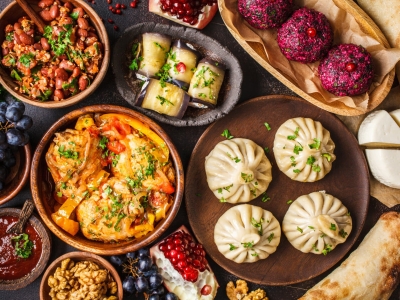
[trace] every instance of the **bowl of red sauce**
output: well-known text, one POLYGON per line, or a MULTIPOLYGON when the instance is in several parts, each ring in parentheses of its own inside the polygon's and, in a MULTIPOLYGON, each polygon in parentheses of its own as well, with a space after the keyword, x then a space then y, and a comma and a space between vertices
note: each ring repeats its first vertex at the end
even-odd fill
POLYGON ((33 215, 28 220, 21 234, 11 234, 6 231, 18 221, 21 210, 13 208, 0 209, 0 290, 14 290, 22 288, 31 283, 38 278, 45 268, 49 259, 51 246, 51 238, 49 232, 39 219, 33 215))

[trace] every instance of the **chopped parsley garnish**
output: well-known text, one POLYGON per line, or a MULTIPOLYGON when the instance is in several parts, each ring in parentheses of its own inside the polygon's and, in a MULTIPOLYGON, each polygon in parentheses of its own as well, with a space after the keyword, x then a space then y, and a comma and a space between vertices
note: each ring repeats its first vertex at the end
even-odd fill
POLYGON ((171 65, 167 63, 161 67, 161 68, 155 75, 159 77, 160 84, 162 88, 166 87, 166 82, 170 79, 169 72, 170 68, 171 70, 171 65))
POLYGON ((221 135, 226 138, 228 139, 232 139, 234 136, 233 137, 228 129, 225 129, 221 135))
POLYGON ((267 239, 269 242, 270 243, 274 237, 274 233, 271 233, 267 238, 267 239))
POLYGON ((255 197, 257 196, 256 189, 254 188, 255 189, 250 189, 251 194, 255 197))
POLYGON ((309 144, 310 149, 314 149, 318 150, 320 149, 321 141, 320 139, 316 138, 313 139, 314 143, 313 144, 309 144))
POLYGON ((57 196, 61 198, 63 195, 61 191, 58 191, 57 194, 57 196))
POLYGON ((266 202, 270 200, 270 197, 267 195, 266 194, 264 191, 263 196, 261 200, 262 202, 266 202))
POLYGON ((199 93, 198 96, 202 98, 206 98, 208 96, 204 93, 199 93))
POLYGON ((244 248, 252 248, 254 245, 254 241, 250 242, 240 243, 242 244, 244 248))
POLYGON ((298 145, 295 145, 293 151, 295 154, 299 155, 299 152, 302 151, 303 151, 303 147, 298 145))
POLYGON ((259 222, 257 222, 257 221, 253 216, 251 220, 251 225, 257 229, 260 236, 262 236, 263 232, 262 223, 264 222, 264 218, 261 218, 259 222))
POLYGON ((75 20, 77 20, 79 17, 79 12, 77 11, 73 12, 70 14, 70 16, 71 18, 75 20))
POLYGON ((270 125, 268 124, 270 123, 265 122, 264 124, 268 131, 272 130, 271 129, 270 125))
POLYGON ((307 158, 307 162, 305 162, 309 165, 313 165, 316 160, 314 156, 310 156, 307 158))
POLYGON ((19 235, 11 238, 11 240, 15 242, 15 247, 14 245, 15 252, 17 256, 23 258, 27 258, 31 255, 32 251, 34 245, 32 241, 29 240, 29 238, 28 234, 24 233, 23 233, 19 235))
POLYGON ((155 46, 159 48, 164 51, 165 51, 165 49, 162 45, 157 42, 154 42, 155 46))
POLYGON ((235 162, 236 163, 238 163, 242 160, 237 157, 235 157, 233 158, 227 151, 227 156, 235 162))
POLYGON ((295 161, 295 157, 293 156, 290 157, 291 162, 291 166, 295 167, 297 164, 295 161))
POLYGON ((290 140, 294 140, 298 137, 299 127, 296 127, 296 131, 295 129, 294 135, 291 135, 287 136, 287 139, 290 140))
POLYGON ((293 172, 297 174, 298 174, 302 171, 298 169, 297 169, 293 169, 293 172))
POLYGON ((13 69, 11 72, 11 77, 19 81, 22 81, 22 79, 17 71, 13 69))
POLYGON ((316 241, 314 245, 313 243, 312 249, 317 252, 319 252, 319 249, 317 247, 317 243, 316 241))
POLYGON ((229 250, 232 251, 238 248, 239 247, 234 246, 233 244, 229 244, 230 247, 229 250))
POLYGON ((293 200, 289 200, 285 203, 290 204, 294 201, 293 200))
POLYGON ((319 171, 320 173, 321 169, 319 165, 313 165, 312 168, 313 171, 318 173, 319 171))
POLYGON ((65 146, 63 145, 61 145, 58 150, 58 154, 59 152, 60 156, 64 156, 65 158, 78 159, 78 152, 70 150, 65 150, 65 146))
POLYGON ((241 172, 241 178, 247 183, 252 181, 253 179, 253 174, 248 174, 241 172))
POLYGON ((29 68, 30 64, 32 60, 35 56, 35 54, 31 53, 27 54, 25 54, 20 57, 19 61, 24 67, 29 68))
POLYGON ((164 97, 163 97, 159 95, 156 96, 156 97, 159 101, 160 99, 160 103, 162 106, 165 102, 167 105, 173 105, 174 107, 174 104, 170 101, 164 97))
POLYGON ((270 150, 269 151, 269 147, 265 147, 264 150, 265 153, 268 154, 270 150))
POLYGON ((325 245, 324 250, 323 248, 322 253, 323 255, 327 255, 328 253, 332 251, 332 245, 325 245))
POLYGON ((222 203, 227 202, 225 198, 223 197, 222 197, 218 200, 222 203))
POLYGON ((100 141, 98 146, 103 150, 105 149, 108 142, 108 141, 107 137, 103 136, 100 141))
POLYGON ((69 46, 72 45, 71 38, 73 27, 71 24, 65 24, 67 25, 63 25, 63 26, 65 30, 60 31, 60 32, 57 39, 52 38, 52 27, 47 25, 44 29, 44 37, 46 37, 52 49, 57 56, 59 56, 67 52, 69 46))
POLYGON ((258 254, 259 253, 255 252, 250 255, 254 256, 258 256, 258 254))
POLYGON ((335 231, 336 231, 336 225, 332 223, 330 225, 330 230, 335 231))
POLYGON ((303 233, 303 231, 298 225, 297 227, 297 231, 300 231, 298 232, 303 233))
POLYGON ((331 160, 331 155, 328 153, 323 153, 322 156, 327 159, 328 162, 332 161, 331 160))
POLYGON ((314 230, 316 229, 312 226, 307 226, 311 229, 314 230))
POLYGON ((347 238, 345 237, 349 234, 343 230, 345 229, 341 229, 339 232, 340 236, 344 238, 347 238))

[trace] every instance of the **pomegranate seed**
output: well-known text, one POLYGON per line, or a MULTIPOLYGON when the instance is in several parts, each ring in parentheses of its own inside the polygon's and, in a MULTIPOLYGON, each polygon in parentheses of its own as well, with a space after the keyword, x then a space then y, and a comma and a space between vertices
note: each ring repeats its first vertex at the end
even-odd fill
POLYGON ((356 64, 355 64, 351 62, 347 63, 345 67, 348 72, 352 72, 355 71, 356 67, 356 64))
POLYGON ((179 261, 177 265, 179 267, 177 268, 184 269, 186 266, 187 268, 187 262, 183 260, 181 261, 179 261))
POLYGON ((125 4, 121 4, 121 9, 126 9, 126 5, 125 4))
POLYGON ((193 18, 193 19, 190 23, 189 21, 190 25, 194 25, 198 22, 198 18, 196 17, 197 18, 193 18))
POLYGON ((184 242, 182 240, 178 238, 174 238, 173 243, 177 245, 180 245, 184 242))
POLYGON ((204 285, 201 290, 201 295, 209 295, 211 293, 212 289, 210 285, 204 285))
POLYGON ((113 26, 115 27, 113 27, 115 31, 118 31, 119 29, 120 28, 116 25, 113 26))
POLYGON ((110 4, 112 3, 112 0, 107 0, 107 3, 110 4))
POLYGON ((176 250, 171 250, 170 253, 170 257, 172 258, 176 258, 178 253, 176 250))
POLYGON ((110 5, 108 8, 110 11, 114 8, 110 5))
POLYGON ((184 261, 183 260, 185 259, 186 255, 183 253, 178 252, 177 256, 176 256, 178 260, 184 261))
POLYGON ((198 259, 194 259, 193 262, 193 264, 196 268, 200 267, 201 263, 198 259))
POLYGON ((179 260, 177 258, 173 257, 172 256, 170 260, 171 262, 175 267, 179 262, 179 260))
POLYGON ((171 242, 168 242, 167 245, 167 249, 170 250, 175 249, 175 245, 171 242))
POLYGON ((113 20, 109 18, 108 21, 111 25, 112 24, 115 22, 113 20))
POLYGON ((114 8, 111 10, 114 15, 116 12, 115 8, 114 8))
POLYGON ((180 73, 184 73, 186 70, 186 66, 183 62, 179 62, 176 66, 177 71, 180 73))
POLYGON ((118 9, 115 11, 117 12, 115 13, 120 15, 122 13, 120 9, 118 9))
POLYGON ((165 252, 167 250, 167 246, 166 243, 161 243, 159 246, 159 250, 162 250, 160 251, 165 252))
POLYGON ((130 3, 130 7, 135 8, 136 6, 136 1, 135 3, 134 1, 130 3))
POLYGON ((317 32, 315 28, 311 27, 307 29, 307 35, 312 38, 313 38, 315 37, 317 32))
POLYGON ((119 3, 118 3, 114 6, 118 9, 122 8, 121 7, 121 4, 119 3))

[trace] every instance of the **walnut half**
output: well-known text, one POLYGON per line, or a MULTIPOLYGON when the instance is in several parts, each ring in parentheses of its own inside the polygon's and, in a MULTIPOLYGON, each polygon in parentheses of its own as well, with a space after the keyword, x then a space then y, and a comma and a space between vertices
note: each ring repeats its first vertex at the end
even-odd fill
POLYGON ((236 281, 236 286, 235 288, 235 284, 231 281, 227 284, 226 291, 229 300, 268 300, 268 297, 266 297, 266 293, 264 290, 258 289, 254 291, 253 291, 248 294, 248 290, 247 282, 243 280, 240 279, 236 281))

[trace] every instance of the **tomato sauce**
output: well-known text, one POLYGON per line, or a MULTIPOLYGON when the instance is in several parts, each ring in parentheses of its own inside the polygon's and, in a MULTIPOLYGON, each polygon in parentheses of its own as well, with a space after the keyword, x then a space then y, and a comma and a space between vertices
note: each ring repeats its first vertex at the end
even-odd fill
POLYGON ((23 277, 33 270, 39 261, 42 251, 42 242, 40 237, 36 230, 27 222, 24 233, 28 234, 29 238, 34 244, 31 255, 27 259, 21 258, 16 255, 14 247, 15 241, 10 240, 13 237, 18 235, 16 234, 10 234, 6 233, 7 229, 9 228, 18 221, 18 217, 10 216, 0 216, 0 280, 15 280, 23 277))

